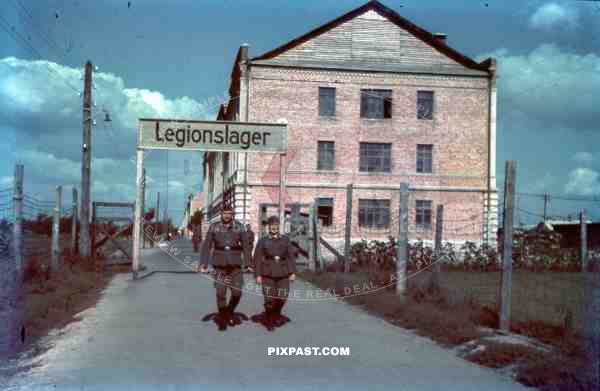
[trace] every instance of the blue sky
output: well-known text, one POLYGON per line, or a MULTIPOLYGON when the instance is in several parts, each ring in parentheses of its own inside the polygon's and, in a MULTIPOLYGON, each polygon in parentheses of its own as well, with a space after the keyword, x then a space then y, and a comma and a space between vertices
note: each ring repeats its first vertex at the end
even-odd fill
MULTIPOLYGON (((87 58, 100 68, 95 77, 94 175, 94 199, 121 200, 133 198, 134 167, 129 160, 134 153, 136 118, 148 115, 166 116, 187 115, 198 103, 226 92, 233 58, 241 42, 249 43, 252 57, 271 49, 364 3, 360 1, 284 1, 132 0, 130 8, 123 0, 70 1, 44 0, 4 0, 0 6, 0 128, 0 181, 8 183, 17 159, 26 165, 26 190, 50 200, 54 185, 80 185, 81 99, 78 95, 82 67, 87 58), (103 110, 109 111, 112 121, 105 123, 103 110)), ((447 33, 450 46, 478 60, 491 56, 498 58, 498 172, 500 189, 505 159, 518 161, 518 191, 526 193, 550 193, 566 198, 600 196, 600 112, 597 101, 600 90, 600 3, 577 1, 409 1, 387 0, 382 3, 429 31, 447 33)), ((147 161, 148 174, 154 179, 149 185, 149 202, 154 202, 156 192, 161 191, 161 203, 168 198, 170 214, 179 219, 186 194, 199 190, 201 161, 198 153, 167 153, 154 151, 147 161)), ((555 197, 550 204, 550 215, 575 215, 580 207, 587 208, 595 219, 600 219, 600 202, 567 201, 555 197)), ((535 217, 526 213, 541 213, 543 205, 540 198, 521 196, 517 219, 528 223, 535 217)), ((214 119, 214 111, 201 114, 201 118, 214 119)))

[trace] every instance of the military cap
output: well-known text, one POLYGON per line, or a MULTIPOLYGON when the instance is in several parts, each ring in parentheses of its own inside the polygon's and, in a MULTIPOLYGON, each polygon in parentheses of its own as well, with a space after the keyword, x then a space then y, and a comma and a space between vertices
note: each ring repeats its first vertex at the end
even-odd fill
POLYGON ((224 205, 222 209, 222 212, 232 212, 233 210, 233 208, 229 205, 224 205))
POLYGON ((267 222, 269 225, 274 224, 279 224, 279 217, 273 215, 268 218, 267 222))

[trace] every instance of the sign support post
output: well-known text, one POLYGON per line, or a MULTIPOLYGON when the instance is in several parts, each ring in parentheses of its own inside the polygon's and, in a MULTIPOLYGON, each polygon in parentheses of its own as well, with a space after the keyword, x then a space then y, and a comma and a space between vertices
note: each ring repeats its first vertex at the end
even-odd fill
POLYGON ((143 149, 139 148, 137 149, 136 164, 136 199, 134 212, 133 233, 133 253, 132 266, 133 280, 137 279, 140 265, 140 241, 142 212, 143 188, 143 161, 144 153, 143 149))

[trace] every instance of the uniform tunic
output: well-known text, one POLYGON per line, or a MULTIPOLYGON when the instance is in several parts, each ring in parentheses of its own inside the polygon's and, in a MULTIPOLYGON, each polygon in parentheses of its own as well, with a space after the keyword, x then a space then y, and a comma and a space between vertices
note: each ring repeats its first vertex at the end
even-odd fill
POLYGON ((231 292, 232 296, 242 296, 243 276, 241 269, 243 264, 242 259, 242 253, 245 260, 250 259, 250 247, 246 240, 246 235, 244 227, 239 221, 234 221, 226 225, 221 222, 214 223, 210 226, 205 239, 202 243, 200 255, 200 265, 212 265, 215 270, 215 275, 213 275, 217 298, 217 303, 220 308, 226 306, 226 297, 227 289, 231 287, 231 292))
POLYGON ((287 298, 289 291, 289 276, 296 272, 296 252, 288 237, 284 235, 273 236, 269 235, 262 238, 258 241, 254 254, 253 262, 255 266, 255 274, 262 277, 262 284, 264 297, 266 306, 272 305, 274 299, 283 299, 287 298))

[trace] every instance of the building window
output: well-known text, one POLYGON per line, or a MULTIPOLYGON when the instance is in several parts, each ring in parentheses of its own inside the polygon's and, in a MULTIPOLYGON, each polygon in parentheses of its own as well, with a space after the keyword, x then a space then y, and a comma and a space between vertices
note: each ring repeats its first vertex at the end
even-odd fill
POLYGON ((432 173, 432 157, 433 145, 429 144, 417 144, 417 160, 416 164, 418 173, 432 173))
POLYGON ((359 227, 376 228, 384 228, 389 227, 390 219, 390 200, 359 199, 359 227))
POLYGON ((334 170, 335 166, 335 143, 331 141, 318 141, 318 149, 317 170, 334 170))
POLYGON ((333 222, 333 198, 317 198, 317 214, 318 218, 323 226, 331 226, 333 222))
POLYGON ((361 89, 361 99, 360 116, 363 118, 380 119, 392 117, 392 90, 361 89))
POLYGON ((417 119, 426 119, 430 120, 433 119, 433 115, 434 101, 433 91, 418 91, 417 102, 417 119))
POLYGON ((331 117, 335 116, 335 112, 336 104, 335 106, 336 89, 331 87, 319 87, 319 116, 326 116, 331 117))
POLYGON ((387 143, 360 143, 360 147, 359 170, 363 172, 391 172, 391 144, 387 143))
POLYGON ((432 201, 428 200, 416 200, 416 225, 417 229, 427 230, 431 229, 432 221, 432 201))

